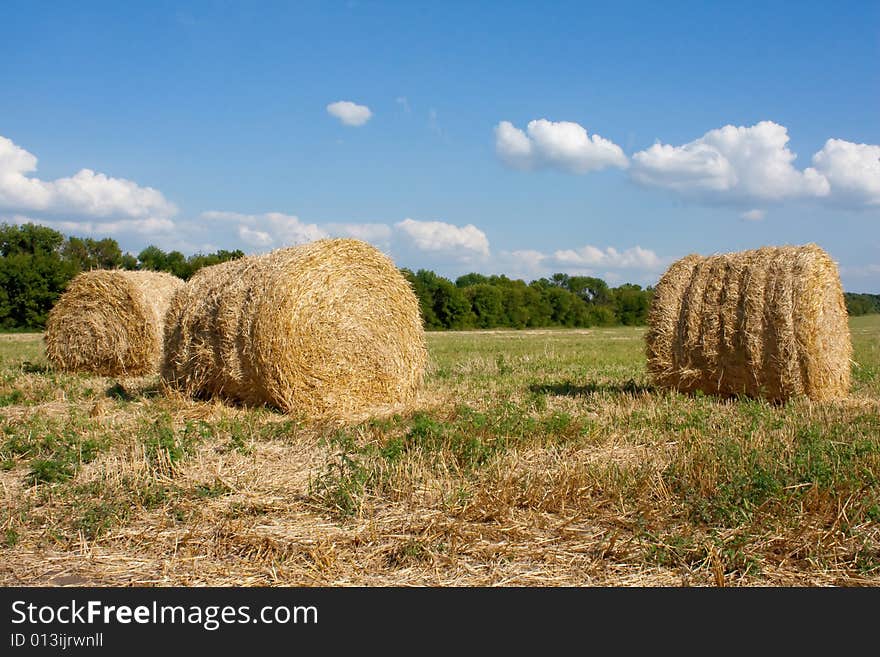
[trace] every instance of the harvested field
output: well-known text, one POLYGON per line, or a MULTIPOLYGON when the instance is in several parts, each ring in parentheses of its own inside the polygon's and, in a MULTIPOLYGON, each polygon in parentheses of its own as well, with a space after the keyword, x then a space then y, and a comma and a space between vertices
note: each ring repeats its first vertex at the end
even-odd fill
POLYGON ((40 336, 0 337, 0 582, 6 585, 378 585, 807 586, 880 584, 880 316, 851 319, 854 359, 850 396, 821 404, 799 396, 780 406, 760 400, 733 400, 654 389, 646 371, 642 328, 427 334, 430 362, 424 390, 411 413, 346 425, 309 423, 265 408, 250 409, 161 395, 158 377, 112 378, 53 372, 47 365, 40 336))

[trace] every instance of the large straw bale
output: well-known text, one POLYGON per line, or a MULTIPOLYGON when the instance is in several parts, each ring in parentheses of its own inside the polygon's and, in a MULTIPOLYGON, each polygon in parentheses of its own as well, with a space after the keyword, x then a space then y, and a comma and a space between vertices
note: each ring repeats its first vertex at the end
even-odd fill
POLYGON ((845 396, 849 390, 851 347, 847 313, 837 267, 827 253, 815 244, 766 248, 709 256, 689 255, 670 266, 655 289, 646 337, 648 368, 656 384, 686 392, 700 391, 727 396, 740 395, 783 401, 795 395, 804 395, 817 401, 845 396))
POLYGON ((166 330, 163 379, 167 386, 198 398, 217 397, 250 405, 267 405, 310 418, 328 417, 353 419, 402 407, 411 400, 422 381, 427 355, 418 302, 412 288, 387 256, 365 242, 349 239, 328 239, 212 266, 199 271, 173 301, 166 330))
POLYGON ((182 280, 170 274, 150 271, 93 270, 80 274, 72 280, 50 312, 45 332, 46 354, 53 366, 60 370, 90 372, 107 376, 138 376, 156 372, 161 361, 164 332, 164 318, 173 294, 183 286, 182 280))

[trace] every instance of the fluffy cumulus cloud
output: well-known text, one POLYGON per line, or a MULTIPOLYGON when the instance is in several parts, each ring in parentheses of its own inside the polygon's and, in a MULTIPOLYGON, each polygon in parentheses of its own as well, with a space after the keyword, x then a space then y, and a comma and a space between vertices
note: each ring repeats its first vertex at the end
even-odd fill
POLYGON ((530 280, 560 272, 576 275, 599 276, 611 283, 629 281, 649 284, 654 282, 662 268, 667 265, 670 259, 658 256, 654 251, 636 246, 621 251, 612 247, 601 248, 591 245, 586 245, 575 249, 562 249, 547 253, 531 249, 503 251, 492 258, 492 271, 502 272, 513 277, 530 280))
POLYGON ((240 240, 248 246, 258 250, 262 249, 301 244, 328 237, 329 233, 314 223, 304 223, 296 216, 275 212, 259 214, 247 214, 219 211, 202 212, 201 218, 204 222, 213 223, 220 231, 225 226, 234 225, 240 240))
POLYGON ((108 176, 85 168, 71 176, 49 181, 42 180, 32 175, 37 169, 37 158, 7 138, 0 136, 0 208, 27 214, 32 220, 73 232, 97 232, 114 233, 129 231, 147 234, 171 230, 174 226, 171 219, 178 209, 155 189, 141 186, 132 181, 108 176), (58 215, 65 215, 65 220, 54 219, 58 215))
POLYGON ((344 125, 357 127, 365 124, 372 117, 372 113, 369 107, 349 101, 337 101, 326 106, 327 112, 341 121, 344 125))
POLYGON ((589 135, 584 127, 574 122, 555 122, 543 119, 529 121, 524 132, 507 121, 502 121, 495 127, 495 139, 496 153, 505 164, 513 168, 524 170, 543 168, 554 168, 573 173, 585 173, 611 167, 626 168, 629 162, 620 146, 596 134, 589 135))
POLYGON ((324 227, 330 235, 336 237, 347 237, 358 239, 378 245, 386 245, 392 236, 392 228, 388 224, 380 223, 329 223, 324 227))
POLYGON ((522 170, 553 168, 574 173, 584 173, 608 167, 628 168, 632 180, 645 186, 668 189, 692 200, 745 207, 741 217, 749 221, 761 221, 767 211, 759 205, 795 201, 865 209, 880 207, 880 145, 855 143, 839 139, 828 139, 823 148, 812 156, 811 165, 801 169, 795 166, 796 155, 789 147, 790 138, 786 127, 771 121, 762 121, 750 126, 727 125, 707 132, 697 139, 681 145, 658 143, 633 154, 630 161, 617 144, 596 135, 589 135, 581 125, 571 122, 555 122, 542 119, 530 121, 523 131, 508 121, 501 121, 495 128, 495 146, 498 157, 507 166, 522 170))
POLYGON ((729 125, 708 132, 698 139, 680 146, 658 143, 633 155, 631 173, 634 180, 642 184, 667 188, 686 194, 741 201, 779 201, 791 198, 824 197, 830 193, 829 181, 813 167, 798 171, 793 165, 796 155, 787 147, 789 136, 785 127, 770 121, 764 121, 750 127, 729 125))
POLYGON ((407 218, 395 224, 395 228, 413 245, 420 250, 438 253, 458 254, 464 257, 473 256, 489 256, 489 242, 485 233, 471 224, 461 227, 439 221, 419 221, 407 218))
POLYGON ((251 247, 270 247, 276 239, 268 232, 252 228, 246 225, 242 224, 238 226, 237 233, 242 242, 251 247))
POLYGON ((832 190, 834 200, 847 205, 880 207, 880 145, 859 144, 837 139, 829 139, 821 150, 813 155, 812 162, 814 166, 828 181, 832 190))
POLYGON ((590 244, 576 249, 558 250, 554 252, 552 259, 555 264, 578 268, 654 270, 662 265, 663 261, 651 250, 636 246, 620 251, 611 246, 603 250, 590 244))
POLYGON ((546 259, 546 255, 539 251, 527 249, 517 250, 509 252, 510 259, 519 263, 522 268, 531 271, 537 270, 546 259))
POLYGON ((178 226, 172 220, 163 218, 125 219, 115 221, 54 219, 49 219, 38 216, 28 216, 16 214, 11 216, 7 215, 0 215, 0 222, 7 222, 16 224, 35 223, 55 229, 63 233, 76 235, 115 236, 125 233, 132 233, 142 236, 153 236, 159 234, 172 234, 178 226))
MULTIPOLYGON (((658 143, 633 155, 630 173, 633 180, 644 185, 665 188, 703 201, 738 204, 771 203, 789 200, 810 201, 860 208, 880 207, 880 146, 854 143, 838 139, 829 139, 821 150, 812 156, 812 166, 800 170, 793 165, 796 155, 788 147, 789 137, 786 127, 770 121, 764 121, 751 126, 726 126, 708 132, 698 139, 680 146, 658 143)), ((764 218, 764 210, 757 208, 744 213, 740 217, 754 221, 764 218)))
POLYGON ((223 211, 209 211, 201 214, 198 221, 181 224, 185 228, 192 228, 203 237, 210 236, 225 248, 242 248, 251 253, 258 253, 285 246, 301 244, 330 237, 342 237, 358 239, 368 242, 395 258, 401 266, 438 267, 467 263, 471 265, 490 265, 490 254, 489 240, 483 231, 472 225, 459 226, 439 221, 419 221, 409 218, 396 223, 307 223, 293 215, 275 212, 252 214, 223 211))
POLYGON ((518 249, 514 250, 502 250, 492 255, 491 262, 482 268, 484 273, 494 273, 503 274, 509 277, 522 279, 526 281, 530 281, 552 273, 548 255, 540 251, 532 249, 518 249))

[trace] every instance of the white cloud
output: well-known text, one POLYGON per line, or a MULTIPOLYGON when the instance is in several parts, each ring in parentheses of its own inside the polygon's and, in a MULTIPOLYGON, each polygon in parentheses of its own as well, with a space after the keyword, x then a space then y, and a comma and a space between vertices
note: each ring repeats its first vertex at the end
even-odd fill
MULTIPOLYGON (((824 203, 866 208, 880 206, 880 145, 860 144, 838 139, 828 139, 823 148, 812 156, 812 166, 799 171, 793 164, 796 156, 788 147, 789 138, 786 127, 770 121, 764 121, 748 127, 728 125, 708 132, 698 139, 680 146, 659 143, 632 155, 631 178, 641 184, 669 189, 704 201, 741 204, 756 202, 779 202, 787 200, 812 200, 824 203)), ((765 215, 759 209, 740 215, 747 220, 760 220, 765 215)))
POLYGON ((531 168, 533 161, 532 157, 533 147, 532 142, 526 134, 508 121, 502 121, 495 127, 496 145, 496 152, 503 162, 512 168, 525 169, 531 168))
POLYGON ((407 218, 395 224, 395 228, 399 230, 419 249, 425 251, 454 253, 460 253, 465 256, 480 255, 489 256, 489 242, 484 232, 470 224, 460 227, 448 223, 437 221, 418 221, 407 218))
POLYGON ((510 252, 510 256, 523 264, 524 267, 531 269, 537 269, 546 258, 547 256, 539 251, 526 249, 527 250, 517 250, 510 252))
POLYGON ((543 263, 547 260, 548 256, 540 251, 528 249, 509 251, 503 251, 493 256, 491 265, 484 270, 488 271, 502 273, 512 278, 518 278, 528 281, 545 275, 549 273, 543 263))
POLYGON ((201 214, 201 220, 216 223, 231 224, 235 226, 239 238, 248 245, 254 247, 276 247, 301 244, 329 237, 349 237, 369 242, 377 245, 386 246, 392 237, 392 226, 382 223, 305 223, 296 216, 277 212, 250 214, 222 211, 209 211, 201 214))
POLYGON ((376 223, 340 223, 306 224, 294 216, 280 213, 248 214, 215 211, 203 213, 202 219, 215 222, 212 231, 222 227, 216 224, 232 224, 237 231, 238 239, 258 251, 334 236, 351 237, 369 242, 385 250, 397 260, 399 266, 423 267, 451 274, 463 265, 485 273, 501 273, 529 280, 561 271, 573 274, 600 275, 608 281, 619 275, 628 280, 650 281, 667 262, 651 250, 637 245, 620 251, 613 247, 600 248, 592 245, 546 252, 528 248, 492 253, 487 234, 472 224, 460 226, 440 221, 420 221, 408 218, 394 224, 376 223))
POLYGON ((270 246, 274 242, 274 238, 268 232, 252 229, 245 225, 239 225, 238 230, 239 237, 242 241, 251 246, 262 247, 270 246))
MULTIPOLYGON (((680 145, 658 143, 633 154, 630 162, 618 145, 597 135, 589 135, 581 125, 571 122, 556 122, 540 119, 529 122, 524 131, 502 120, 495 128, 495 146, 498 157, 509 167, 522 170, 554 168, 575 173, 584 173, 608 167, 629 168, 630 178, 643 185, 668 189, 697 201, 745 206, 760 203, 777 203, 790 200, 819 202, 834 205, 868 208, 880 206, 880 145, 849 142, 830 138, 821 150, 812 156, 812 166, 801 169, 795 167, 796 154, 788 147, 790 139, 786 127, 771 121, 762 121, 750 126, 727 125, 707 132, 696 140, 680 145)), ((754 208, 739 216, 753 222, 762 220, 766 211, 754 208)))
POLYGON ((630 269, 653 270, 659 268, 664 264, 654 251, 637 246, 621 251, 609 246, 604 250, 591 245, 587 245, 576 249, 558 250, 554 252, 552 259, 555 264, 583 268, 630 269))
POLYGON ((116 232, 129 229, 144 233, 166 230, 173 226, 170 219, 178 209, 154 188, 138 186, 134 181, 112 177, 84 168, 72 176, 49 181, 30 176, 37 168, 37 158, 5 137, 0 136, 0 207, 35 215, 35 220, 48 225, 51 219, 45 221, 41 214, 55 215, 64 214, 68 217, 89 219, 102 218, 105 222, 74 222, 69 219, 62 223, 76 226, 75 230, 89 232, 95 227, 106 232, 116 232))
POLYGON ((829 182, 816 168, 808 168, 800 172, 793 165, 796 155, 786 147, 789 140, 786 127, 769 121, 764 121, 749 127, 728 125, 708 132, 698 139, 681 146, 675 146, 658 143, 645 150, 635 153, 632 158, 631 176, 638 183, 670 189, 681 193, 714 200, 739 202, 760 201, 779 201, 791 198, 814 198, 827 196, 830 192, 829 182))
POLYGON ((238 237, 247 244, 256 247, 277 247, 301 244, 328 237, 328 233, 316 224, 308 224, 303 222, 296 216, 275 212, 259 214, 248 214, 220 211, 209 211, 201 214, 202 220, 237 224, 238 237))
POLYGON ((378 223, 331 223, 324 226, 327 232, 335 236, 349 237, 377 244, 383 244, 388 242, 392 235, 392 228, 388 224, 378 223))
POLYGON ((177 229, 174 222, 165 218, 126 219, 111 221, 77 220, 57 220, 19 215, 0 216, 0 220, 16 224, 34 223, 46 226, 67 234, 104 236, 125 233, 133 233, 144 236, 151 236, 163 233, 167 234, 172 233, 177 229))
POLYGON ((328 233, 314 224, 307 224, 302 222, 295 216, 274 212, 263 215, 271 233, 284 245, 305 243, 328 237, 328 233))
POLYGON ((595 134, 589 136, 585 128, 574 122, 556 122, 540 119, 529 121, 525 133, 507 121, 502 121, 495 127, 496 152, 501 160, 510 167, 525 170, 545 167, 558 169, 574 173, 585 173, 609 167, 628 167, 628 160, 620 147, 611 141, 595 134))
POLYGON ((659 273, 672 259, 659 257, 654 251, 637 246, 620 251, 612 247, 603 249, 590 245, 574 249, 562 249, 547 253, 532 249, 501 251, 480 269, 486 272, 501 273, 528 281, 560 272, 575 275, 597 276, 612 284, 627 282, 650 284, 655 282, 659 273))
POLYGON ((401 96, 395 98, 395 102, 400 105, 405 113, 410 113, 411 109, 407 97, 401 96))
POLYGON ((327 112, 341 121, 344 125, 351 126, 362 126, 372 117, 372 113, 369 107, 349 101, 337 101, 326 106, 327 112))
POLYGON ((249 215, 225 211, 206 211, 201 213, 200 218, 208 220, 231 221, 252 217, 256 215, 249 215))
POLYGON ((812 161, 814 166, 830 183, 833 200, 844 204, 874 206, 880 205, 880 145, 859 144, 837 139, 828 139, 822 149, 813 156, 812 161))
POLYGON ((755 222, 762 221, 766 215, 766 211, 761 209, 753 209, 742 213, 741 212, 740 216, 743 220, 755 222))

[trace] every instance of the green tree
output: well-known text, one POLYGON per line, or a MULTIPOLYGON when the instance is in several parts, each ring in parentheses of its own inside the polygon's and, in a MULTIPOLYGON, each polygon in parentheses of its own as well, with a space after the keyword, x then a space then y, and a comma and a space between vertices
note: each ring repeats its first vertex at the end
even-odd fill
POLYGON ((10 225, 0 223, 0 256, 6 257, 21 254, 49 254, 54 253, 58 254, 64 241, 64 237, 61 233, 50 228, 30 223, 19 225, 10 225))
POLYGON ((530 298, 529 294, 530 290, 522 280, 506 282, 499 287, 503 292, 502 302, 503 307, 502 325, 517 328, 524 328, 530 324, 531 316, 530 298))
POLYGON ((137 258, 141 269, 157 271, 168 271, 167 260, 168 256, 163 250, 154 245, 150 245, 144 249, 138 254, 137 258))
POLYGON ((190 265, 182 252, 176 250, 167 253, 163 270, 180 278, 186 280, 190 277, 192 273, 190 265))
POLYGON ((409 282, 419 302, 420 310, 424 327, 430 329, 434 329, 443 328, 433 309, 433 293, 435 274, 426 270, 419 270, 416 274, 406 268, 400 271, 409 282))
POLYGON ((138 261, 137 257, 132 254, 128 252, 122 255, 120 265, 123 269, 130 270, 138 270, 138 261))
POLYGON ((489 279, 485 276, 477 273, 468 273, 456 279, 455 283, 456 287, 463 288, 483 283, 487 283, 489 279))
POLYGON ((607 305, 611 302, 611 297, 609 288, 605 281, 599 278, 584 276, 575 276, 568 278, 565 288, 578 296, 587 303, 599 305, 607 305))
POLYGON ((504 325, 504 309, 502 289, 497 286, 486 283, 481 283, 466 287, 464 293, 470 304, 470 309, 475 317, 475 325, 480 328, 492 328, 504 325))
POLYGON ((94 269, 111 269, 120 267, 122 263, 122 255, 121 250, 116 240, 109 238, 98 240, 86 238, 69 237, 61 249, 61 256, 75 264, 78 271, 86 271, 94 269))
POLYGON ((457 288, 450 280, 438 276, 436 287, 433 292, 433 310, 440 323, 444 328, 455 329, 462 329, 472 327, 475 319, 471 310, 471 306, 461 289, 457 288))
POLYGON ((65 239, 61 233, 45 227, 29 224, 14 226, 2 224, 0 228, 0 328, 40 328, 44 326, 49 311, 69 281, 78 272, 75 264, 61 257, 61 249, 65 239))
POLYGON ((453 328, 465 328, 473 325, 474 317, 471 311, 470 304, 461 289, 457 288, 452 282, 429 270, 420 269, 414 274, 408 270, 401 270, 410 282, 419 300, 423 321, 426 328, 432 329, 453 328))
POLYGON ((527 306, 529 315, 528 322, 528 327, 546 327, 552 325, 552 307, 549 301, 543 293, 544 288, 534 282, 527 287, 525 294, 525 302, 527 306))
POLYGON ((553 325, 570 327, 587 325, 587 318, 586 307, 580 298, 561 286, 551 285, 545 289, 546 298, 551 308, 551 321, 553 325))
POLYGON ((876 294, 868 294, 844 293, 845 301, 848 314, 852 316, 856 316, 874 313, 880 313, 880 295, 876 294))
POLYGON ((634 284, 625 284, 613 289, 613 295, 616 317, 619 323, 626 325, 638 325, 646 323, 648 310, 650 306, 651 293, 634 284))
POLYGON ((188 272, 184 278, 187 279, 197 272, 201 268, 218 264, 243 257, 245 252, 238 250, 229 251, 227 250, 219 250, 215 253, 209 254, 196 254, 187 258, 188 272))

